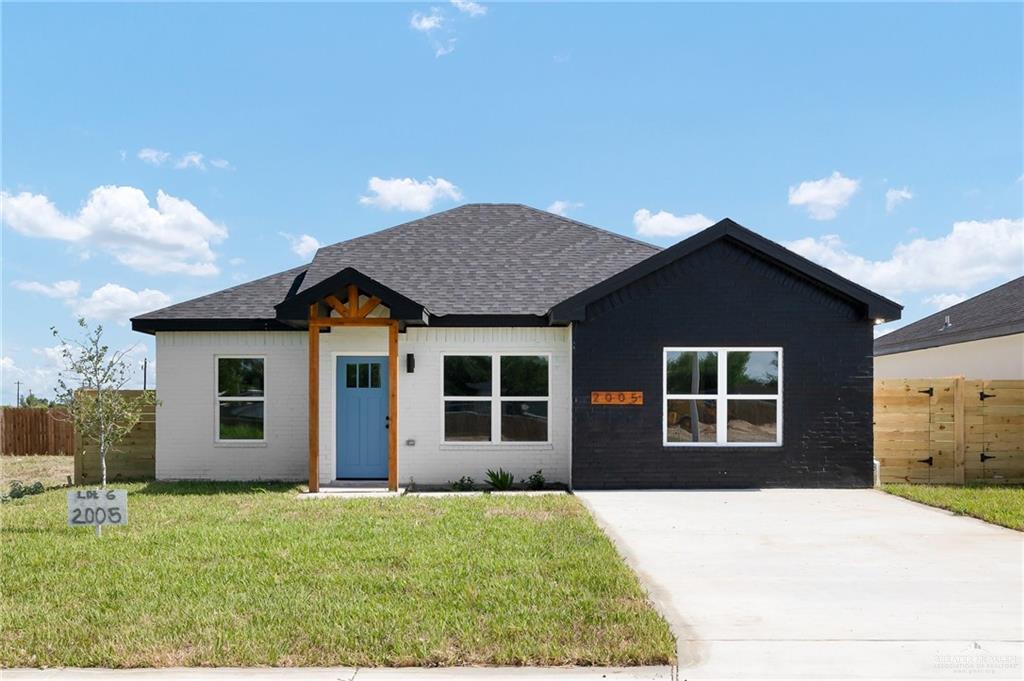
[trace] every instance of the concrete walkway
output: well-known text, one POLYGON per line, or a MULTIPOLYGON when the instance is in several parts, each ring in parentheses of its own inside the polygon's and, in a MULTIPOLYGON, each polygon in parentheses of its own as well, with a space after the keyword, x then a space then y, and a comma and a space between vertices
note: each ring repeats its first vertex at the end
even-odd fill
POLYGON ((669 667, 610 668, 606 667, 542 668, 513 668, 464 667, 460 668, 218 668, 211 669, 195 668, 142 669, 128 670, 88 669, 54 669, 42 670, 20 669, 0 671, 3 681, 138 681, 364 681, 398 681, 402 679, 412 679, 422 681, 439 681, 446 678, 461 681, 485 680, 490 681, 555 681, 597 681, 603 679, 625 681, 673 681, 673 669, 669 667))
POLYGON ((873 490, 770 490, 758 491, 578 492, 643 579, 679 638, 680 679, 983 678, 1024 678, 1024 534, 911 502, 873 490))

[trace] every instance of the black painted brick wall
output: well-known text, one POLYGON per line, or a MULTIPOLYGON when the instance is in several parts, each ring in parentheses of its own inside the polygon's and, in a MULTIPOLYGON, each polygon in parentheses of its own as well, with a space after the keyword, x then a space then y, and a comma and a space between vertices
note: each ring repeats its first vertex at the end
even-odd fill
POLYGON ((723 239, 589 306, 587 319, 573 329, 573 486, 580 489, 622 488, 869 487, 872 483, 872 323, 859 307, 765 261, 733 243, 723 239), (733 448, 663 447, 662 442, 663 395, 662 352, 665 346, 781 346, 783 350, 783 443, 781 447, 733 448), (644 406, 591 406, 590 391, 643 390, 644 406))

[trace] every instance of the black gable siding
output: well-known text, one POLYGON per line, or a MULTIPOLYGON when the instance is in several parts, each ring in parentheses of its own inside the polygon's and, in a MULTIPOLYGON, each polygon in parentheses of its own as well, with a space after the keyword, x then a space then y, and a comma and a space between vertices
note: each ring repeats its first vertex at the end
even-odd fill
POLYGON ((580 489, 625 488, 866 487, 872 485, 872 322, 855 306, 723 239, 588 306, 586 320, 575 325, 573 332, 573 486, 580 489), (662 361, 664 346, 781 346, 783 350, 783 443, 781 447, 664 447, 662 443, 663 394, 662 361), (591 406, 590 392, 607 390, 644 391, 644 406, 591 406))

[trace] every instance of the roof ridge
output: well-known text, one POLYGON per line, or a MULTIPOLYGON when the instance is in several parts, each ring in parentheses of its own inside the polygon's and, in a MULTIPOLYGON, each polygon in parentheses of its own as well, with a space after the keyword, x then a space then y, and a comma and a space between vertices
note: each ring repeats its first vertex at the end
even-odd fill
POLYGON ((590 224, 519 202, 470 202, 451 207, 442 211, 422 216, 405 222, 340 241, 321 246, 314 255, 313 261, 322 249, 331 248, 360 240, 367 237, 376 236, 411 225, 429 218, 433 218, 468 207, 477 206, 495 206, 518 207, 549 216, 564 222, 572 224, 597 232, 604 233, 635 244, 649 248, 656 252, 663 250, 662 247, 614 231, 599 227, 590 224))
POLYGON ((550 216, 565 222, 569 223, 595 231, 613 236, 651 249, 656 252, 663 250, 663 248, 636 238, 621 234, 608 229, 599 227, 562 215, 521 203, 499 204, 501 205, 513 205, 522 207, 535 212, 550 216))
POLYGON ((374 231, 329 244, 324 245, 319 247, 313 257, 313 261, 321 250, 360 240, 371 236, 375 236, 395 230, 421 221, 448 213, 468 205, 478 205, 476 204, 462 204, 434 213, 420 216, 420 217, 374 231))

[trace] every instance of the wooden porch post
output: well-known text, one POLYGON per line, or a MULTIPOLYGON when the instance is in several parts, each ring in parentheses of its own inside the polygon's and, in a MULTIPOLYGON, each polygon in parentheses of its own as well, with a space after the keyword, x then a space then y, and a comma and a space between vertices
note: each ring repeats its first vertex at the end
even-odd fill
POLYGON ((398 321, 392 321, 388 326, 389 368, 389 409, 388 454, 388 489, 396 492, 398 488, 397 473, 397 446, 398 420, 397 416, 398 350, 398 321))
POLYGON ((317 322, 319 321, 318 305, 315 303, 310 306, 309 321, 309 375, 308 380, 309 396, 308 416, 309 434, 309 492, 319 492, 319 373, 319 336, 320 328, 317 322))

